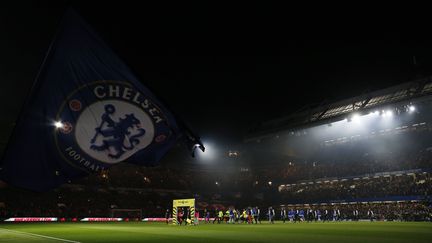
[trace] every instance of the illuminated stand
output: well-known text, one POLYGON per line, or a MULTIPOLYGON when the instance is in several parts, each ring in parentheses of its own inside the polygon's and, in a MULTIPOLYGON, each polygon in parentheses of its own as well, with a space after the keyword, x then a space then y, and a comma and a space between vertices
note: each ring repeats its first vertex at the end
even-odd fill
POLYGON ((192 223, 195 222, 195 199, 175 199, 177 200, 173 200, 172 220, 172 221, 174 225, 178 225, 177 214, 179 206, 180 207, 189 207, 189 218, 190 218, 192 223))

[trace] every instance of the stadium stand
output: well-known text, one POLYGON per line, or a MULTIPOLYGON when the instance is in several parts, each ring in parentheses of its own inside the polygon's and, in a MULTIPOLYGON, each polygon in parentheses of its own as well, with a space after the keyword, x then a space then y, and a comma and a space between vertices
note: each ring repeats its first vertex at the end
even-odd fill
MULTIPOLYGON (((347 219, 352 220, 370 218, 368 211, 373 210, 375 220, 430 220, 432 200, 432 122, 431 105, 429 101, 432 84, 427 79, 413 82, 337 103, 313 109, 305 121, 306 113, 283 119, 258 127, 242 146, 240 156, 223 161, 217 161, 220 165, 218 169, 188 164, 178 166, 175 159, 158 167, 146 168, 122 164, 100 174, 73 181, 48 193, 36 193, 0 185, 0 218, 40 216, 72 218, 95 217, 108 217, 113 209, 141 209, 142 217, 164 217, 166 209, 171 208, 173 198, 196 198, 197 208, 202 214, 204 209, 211 210, 211 217, 215 216, 214 210, 231 208, 244 209, 257 206, 264 210, 271 205, 277 211, 282 208, 318 212, 340 210, 337 220, 347 219), (362 112, 363 121, 368 121, 368 126, 362 126, 352 117, 342 119, 351 111, 362 112), (385 117, 393 103, 394 115, 385 117), (353 210, 359 210, 359 217, 353 217, 353 210), (413 103, 417 112, 411 112, 413 103), (293 117, 298 117, 291 123, 293 117)), ((127 216, 134 220, 140 220, 135 213, 127 216)))

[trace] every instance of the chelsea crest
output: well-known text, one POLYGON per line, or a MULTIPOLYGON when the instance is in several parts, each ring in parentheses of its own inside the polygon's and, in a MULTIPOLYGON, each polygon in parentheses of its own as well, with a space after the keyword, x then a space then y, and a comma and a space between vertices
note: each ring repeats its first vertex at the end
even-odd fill
POLYGON ((162 111, 156 104, 152 103, 151 99, 127 82, 113 81, 97 81, 81 87, 71 92, 60 107, 56 119, 61 122, 61 126, 57 127, 54 132, 55 142, 60 153, 65 160, 71 164, 83 168, 88 171, 98 171, 103 170, 114 164, 121 162, 145 152, 152 147, 165 143, 170 135, 170 128, 162 111))

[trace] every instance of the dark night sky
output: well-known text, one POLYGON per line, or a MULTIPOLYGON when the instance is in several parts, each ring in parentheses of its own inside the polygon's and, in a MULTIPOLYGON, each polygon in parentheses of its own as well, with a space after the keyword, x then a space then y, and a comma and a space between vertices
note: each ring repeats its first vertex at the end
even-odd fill
MULTIPOLYGON (((343 15, 336 15, 330 12, 318 13, 280 6, 195 4, 177 6, 167 2, 156 4, 127 4, 118 1, 114 4, 101 3, 90 6, 85 1, 60 1, 60 3, 39 5, 29 4, 1 9, 0 16, 0 78, 2 85, 0 92, 0 101, 5 112, 0 118, 1 126, 11 128, 10 124, 15 119, 34 78, 65 7, 71 2, 75 8, 116 52, 129 64, 147 86, 160 96, 204 138, 226 141, 234 144, 240 142, 247 129, 258 122, 289 114, 307 105, 320 103, 325 100, 334 101, 404 82, 423 74, 429 74, 432 66, 432 43, 426 33, 405 20, 395 20, 399 13, 392 16, 381 16, 380 12, 372 14, 347 12, 343 15), (418 64, 415 68, 412 61, 415 54, 418 64)), ((9 129, 1 129, 0 142, 5 143, 9 129)))

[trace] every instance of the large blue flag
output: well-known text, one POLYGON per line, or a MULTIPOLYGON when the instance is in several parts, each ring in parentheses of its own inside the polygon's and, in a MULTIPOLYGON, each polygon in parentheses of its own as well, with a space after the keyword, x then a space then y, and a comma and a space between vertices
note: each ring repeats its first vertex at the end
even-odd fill
POLYGON ((125 64, 73 10, 69 10, 65 15, 60 28, 52 44, 27 102, 17 123, 4 155, 0 172, 0 179, 12 185, 39 191, 51 189, 71 179, 82 177, 94 172, 99 172, 121 162, 126 162, 147 165, 155 165, 180 138, 185 138, 189 145, 197 144, 203 149, 201 142, 143 85, 125 64))

